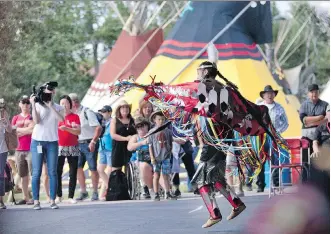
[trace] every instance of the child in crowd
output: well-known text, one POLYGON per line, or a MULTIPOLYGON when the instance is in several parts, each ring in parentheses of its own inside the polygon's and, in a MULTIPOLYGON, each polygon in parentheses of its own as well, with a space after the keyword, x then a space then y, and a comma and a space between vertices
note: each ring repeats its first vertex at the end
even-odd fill
MULTIPOLYGON (((159 188, 159 182, 161 172, 164 180, 165 191, 166 193, 165 199, 177 199, 170 192, 170 187, 169 176, 171 173, 172 165, 171 167, 172 147, 172 143, 173 141, 172 136, 172 132, 167 127, 165 129, 149 136, 149 150, 154 172, 153 184, 155 195, 154 201, 160 201, 159 188)), ((161 127, 165 121, 165 117, 161 111, 157 111, 152 113, 150 117, 151 121, 155 124, 155 128, 150 131, 152 131, 157 128, 161 127)))
POLYGON ((150 154, 149 150, 148 139, 142 138, 148 133, 150 126, 149 120, 142 117, 137 117, 135 120, 135 127, 137 131, 137 134, 132 136, 129 141, 127 147, 129 151, 136 151, 136 157, 134 161, 138 160, 139 171, 140 177, 143 183, 147 186, 148 190, 144 192, 144 196, 147 200, 151 198, 150 194, 153 188, 153 168, 151 162, 150 154))

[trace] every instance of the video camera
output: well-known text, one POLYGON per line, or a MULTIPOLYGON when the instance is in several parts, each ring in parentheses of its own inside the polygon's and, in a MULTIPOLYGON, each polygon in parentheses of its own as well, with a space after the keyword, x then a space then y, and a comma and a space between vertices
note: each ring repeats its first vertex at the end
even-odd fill
POLYGON ((50 81, 39 87, 38 91, 37 92, 36 87, 34 84, 33 89, 33 93, 35 96, 35 102, 39 103, 43 105, 44 103, 49 102, 52 100, 52 93, 45 93, 45 90, 52 91, 57 87, 58 87, 58 83, 53 81, 50 81))

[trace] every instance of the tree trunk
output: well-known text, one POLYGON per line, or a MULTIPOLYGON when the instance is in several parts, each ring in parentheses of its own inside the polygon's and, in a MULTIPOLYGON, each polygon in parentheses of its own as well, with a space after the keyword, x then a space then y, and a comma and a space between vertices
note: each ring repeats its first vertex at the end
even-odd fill
POLYGON ((312 26, 312 29, 307 33, 309 33, 308 36, 306 44, 305 60, 304 63, 307 68, 309 66, 310 48, 311 43, 313 36, 314 29, 312 26))
POLYGON ((94 63, 95 75, 94 74, 95 78, 98 74, 99 72, 99 67, 98 52, 98 43, 99 42, 95 41, 93 43, 93 55, 94 63))

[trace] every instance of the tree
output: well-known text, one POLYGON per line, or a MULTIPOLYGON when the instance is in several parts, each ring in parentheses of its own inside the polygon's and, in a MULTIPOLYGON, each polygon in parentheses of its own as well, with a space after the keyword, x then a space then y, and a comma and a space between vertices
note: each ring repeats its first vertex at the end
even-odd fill
MULTIPOLYGON (((59 85, 55 99, 60 95, 75 92, 83 97, 93 80, 89 70, 94 67, 98 71, 100 61, 104 55, 100 49, 101 45, 106 49, 105 54, 111 50, 123 27, 123 22, 128 19, 134 2, 116 1, 116 7, 121 16, 120 18, 112 6, 113 2, 91 1, 81 1, 77 2, 65 1, 12 1, 8 2, 0 2, 0 79, 1 83, 0 90, 1 95, 7 102, 11 112, 16 112, 17 100, 24 94, 31 94, 33 85, 40 85, 47 81, 58 81, 59 85)), ((168 1, 147 29, 160 25, 167 21, 177 8, 181 7, 183 3, 174 4, 168 1)), ((145 14, 150 17, 162 2, 148 3, 145 14)))
POLYGON ((307 72, 311 73, 314 72, 316 78, 316 82, 320 84, 325 84, 329 78, 330 70, 329 62, 330 58, 329 50, 330 46, 329 34, 329 15, 322 15, 316 11, 316 9, 307 2, 293 2, 291 5, 291 12, 292 18, 280 20, 274 20, 273 24, 274 42, 279 43, 281 42, 281 45, 277 51, 277 47, 275 51, 279 63, 282 69, 286 69, 295 67, 303 63, 303 71, 300 80, 301 91, 297 96, 302 100, 306 95, 306 86, 313 81, 305 79, 311 76, 307 76, 307 72), (279 39, 283 34, 284 40, 279 39))
MULTIPOLYGON (((1 8, 1 13, 6 19, 3 29, 6 32, 0 34, 1 40, 5 40, 11 42, 2 53, 4 53, 1 72, 0 77, 3 85, 0 87, 0 91, 3 95, 12 111, 14 111, 16 106, 17 101, 22 94, 30 94, 32 90, 32 85, 40 85, 47 81, 53 80, 59 82, 59 88, 57 93, 57 97, 65 93, 77 92, 81 97, 90 85, 92 78, 86 71, 90 69, 94 64, 90 62, 92 57, 96 61, 96 54, 91 55, 91 50, 87 48, 90 43, 99 42, 103 35, 94 28, 95 23, 100 19, 100 15, 106 12, 103 4, 96 4, 93 2, 25 2, 7 2, 2 4, 6 8, 1 8), (25 9, 23 14, 18 10, 22 8, 25 9)), ((119 30, 112 35, 113 41, 118 36, 119 30)), ((97 45, 93 51, 97 51, 97 45)))

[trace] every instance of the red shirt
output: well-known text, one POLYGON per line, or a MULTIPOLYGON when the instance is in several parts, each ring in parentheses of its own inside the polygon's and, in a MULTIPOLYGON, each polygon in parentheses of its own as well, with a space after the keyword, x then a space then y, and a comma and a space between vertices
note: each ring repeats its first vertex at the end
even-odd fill
MULTIPOLYGON (((29 126, 32 121, 32 116, 29 114, 25 117, 20 114, 15 116, 14 116, 12 120, 12 126, 16 126, 18 128, 24 128, 29 126)), ((16 150, 19 151, 30 151, 31 138, 32 134, 27 134, 29 135, 26 135, 18 137, 18 146, 16 150)))
MULTIPOLYGON (((68 132, 69 131, 63 131, 59 129, 58 131, 59 141, 58 140, 59 146, 74 146, 78 145, 78 136, 68 132)), ((60 121, 58 125, 59 127, 63 125, 64 125, 67 127, 72 128, 77 125, 80 126, 80 121, 79 116, 73 113, 68 114, 70 115, 65 116, 65 120, 61 122, 60 121)))

